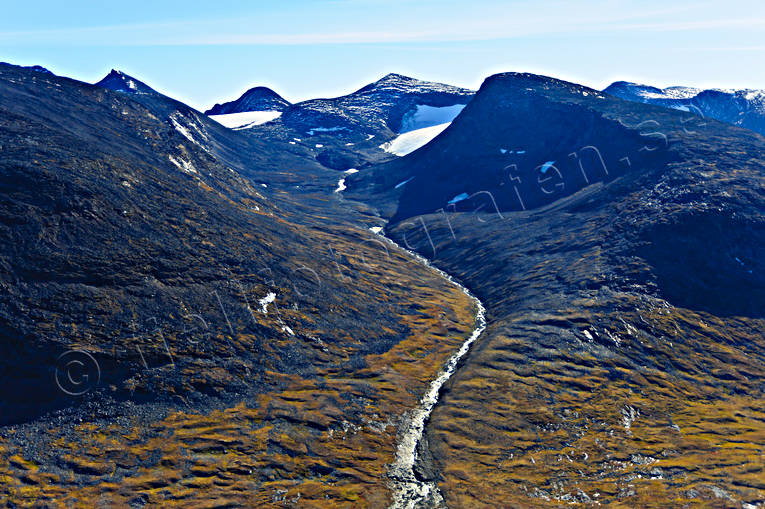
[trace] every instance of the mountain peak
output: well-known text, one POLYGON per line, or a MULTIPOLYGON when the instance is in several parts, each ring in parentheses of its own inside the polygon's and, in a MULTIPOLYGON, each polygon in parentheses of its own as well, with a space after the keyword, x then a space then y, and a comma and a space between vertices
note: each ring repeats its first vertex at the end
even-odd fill
POLYGON ((205 112, 207 115, 214 115, 249 112, 256 111, 282 111, 291 105, 290 103, 270 88, 262 86, 257 86, 248 90, 236 100, 227 102, 220 104, 216 103, 213 107, 205 112))
POLYGON ((156 94, 156 91, 144 83, 116 69, 112 69, 104 78, 94 85, 125 93, 138 94, 156 94))
POLYGON ((417 81, 416 79, 411 77, 396 73, 389 73, 376 82, 379 83, 390 81, 399 81, 403 80, 408 81, 417 81))

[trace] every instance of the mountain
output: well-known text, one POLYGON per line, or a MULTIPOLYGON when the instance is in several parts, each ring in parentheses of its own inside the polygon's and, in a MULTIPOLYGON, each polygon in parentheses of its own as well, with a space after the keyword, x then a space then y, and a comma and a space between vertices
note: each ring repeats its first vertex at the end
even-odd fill
POLYGON ((473 328, 472 301, 457 287, 398 248, 375 238, 366 228, 373 219, 362 206, 349 207, 333 193, 335 173, 278 145, 258 145, 240 132, 227 129, 189 107, 159 94, 125 93, 12 66, 0 67, 0 359, 0 444, 0 499, 9 506, 86 504, 118 507, 219 505, 248 506, 274 505, 285 496, 313 506, 385 505, 391 498, 385 469, 395 460, 397 428, 443 365, 473 328))
POLYGON ((283 111, 291 104, 274 91, 266 87, 254 87, 245 92, 243 95, 236 100, 220 104, 216 104, 204 113, 208 115, 217 115, 258 111, 283 111))
MULTIPOLYGON (((298 103, 284 112, 282 122, 297 131, 307 135, 313 132, 347 132, 352 136, 378 134, 386 130, 395 133, 405 132, 418 113, 418 108, 452 108, 456 105, 466 105, 473 96, 473 91, 448 85, 423 81, 393 73, 348 95, 332 99, 315 99, 298 103)), ((424 122, 416 127, 429 127, 428 123, 424 122)))
POLYGON ((606 88, 604 92, 624 99, 632 101, 659 105, 684 111, 689 111, 703 117, 707 117, 752 130, 765 135, 765 91, 747 89, 743 90, 721 89, 702 90, 688 87, 671 87, 663 89, 629 82, 618 81, 606 88))
POLYGON ((108 75, 94 85, 123 93, 140 94, 157 94, 156 91, 144 83, 120 71, 112 69, 108 75))
POLYGON ((161 93, 127 93, 13 66, 0 65, 0 380, 0 498, 8 507, 550 507, 757 507, 764 502, 765 332, 765 138, 754 132, 677 109, 628 101, 572 83, 530 74, 504 73, 487 78, 477 93, 392 75, 344 97, 291 105, 270 122, 235 129, 161 93))
POLYGON ((765 251, 765 139, 756 133, 681 111, 625 101, 578 85, 530 74, 505 73, 488 78, 468 106, 441 135, 413 154, 348 175, 345 199, 363 200, 390 218, 385 234, 424 256, 462 282, 485 304, 488 327, 447 384, 426 428, 419 475, 439 487, 447 507, 527 507, 611 505, 621 507, 699 506, 756 507, 765 499, 764 462, 751 456, 750 444, 762 444, 765 414, 760 404, 765 386, 765 266, 759 253, 765 251))
POLYGON ((423 144, 433 137, 426 131, 434 126, 448 124, 473 97, 473 91, 448 85, 418 80, 397 74, 389 74, 381 79, 345 96, 328 99, 314 99, 294 104, 283 110, 279 117, 261 125, 254 124, 245 132, 250 136, 278 141, 305 148, 312 152, 318 162, 328 168, 344 171, 395 157, 395 146, 390 152, 390 145, 400 134, 418 131, 420 135, 415 143, 423 144))
POLYGON ((672 154, 650 150, 638 151, 647 143, 656 144, 648 130, 634 129, 619 119, 601 113, 600 107, 615 102, 607 96, 589 88, 533 75, 508 73, 487 78, 477 95, 448 128, 429 144, 405 157, 395 159, 349 177, 347 196, 365 199, 371 195, 383 214, 394 221, 443 208, 458 210, 473 207, 469 196, 488 191, 492 195, 482 194, 475 199, 489 199, 493 208, 503 211, 538 207, 570 194, 595 181, 612 180, 636 163, 663 163, 672 154), (622 157, 634 153, 629 162, 622 157), (529 119, 535 115, 541 115, 532 123, 529 119))

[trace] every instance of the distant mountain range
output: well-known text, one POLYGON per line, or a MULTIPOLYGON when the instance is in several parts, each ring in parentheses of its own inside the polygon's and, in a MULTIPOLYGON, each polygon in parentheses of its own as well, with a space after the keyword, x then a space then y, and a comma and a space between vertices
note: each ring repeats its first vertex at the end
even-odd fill
POLYGON ((753 90, 713 89, 703 90, 694 88, 677 86, 663 89, 651 86, 622 81, 617 81, 606 88, 604 92, 627 100, 649 104, 654 104, 689 112, 702 116, 711 118, 744 128, 750 129, 765 135, 765 90, 753 90))

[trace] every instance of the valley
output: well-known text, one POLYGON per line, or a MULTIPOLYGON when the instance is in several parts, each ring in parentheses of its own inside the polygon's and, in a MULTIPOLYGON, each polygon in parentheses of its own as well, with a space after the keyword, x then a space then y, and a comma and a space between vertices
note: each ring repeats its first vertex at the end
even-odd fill
POLYGON ((561 80, 522 72, 490 75, 477 91, 390 74, 346 96, 291 103, 269 88, 256 87, 203 113, 118 70, 93 85, 34 69, 0 63, 0 358, 0 498, 7 507, 409 507, 730 507, 750 509, 765 505, 765 414, 761 404, 765 387, 765 138, 753 131, 667 104, 647 104, 561 80))

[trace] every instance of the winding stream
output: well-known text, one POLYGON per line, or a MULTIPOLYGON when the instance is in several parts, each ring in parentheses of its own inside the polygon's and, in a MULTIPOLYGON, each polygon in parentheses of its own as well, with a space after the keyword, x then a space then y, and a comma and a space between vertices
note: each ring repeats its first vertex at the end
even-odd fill
POLYGON ((438 273, 465 293, 477 305, 476 326, 472 333, 456 353, 451 356, 436 378, 431 382, 428 390, 422 397, 418 406, 409 412, 399 433, 399 440, 396 452, 396 460, 390 467, 389 474, 393 491, 393 503, 389 509, 413 509, 417 507, 445 507, 444 501, 436 484, 418 478, 414 470, 418 458, 417 449, 423 435, 425 425, 438 401, 442 386, 448 381, 455 372, 459 362, 468 352, 471 346, 486 328, 485 308, 479 299, 447 273, 434 266, 425 258, 400 246, 387 237, 379 236, 405 250, 419 261, 438 273))

